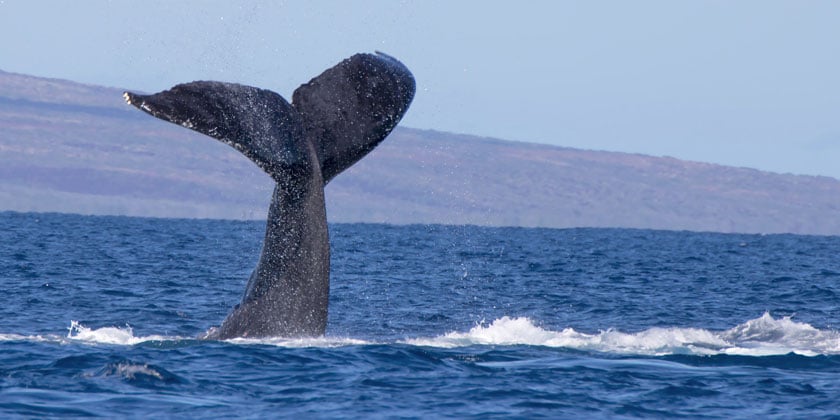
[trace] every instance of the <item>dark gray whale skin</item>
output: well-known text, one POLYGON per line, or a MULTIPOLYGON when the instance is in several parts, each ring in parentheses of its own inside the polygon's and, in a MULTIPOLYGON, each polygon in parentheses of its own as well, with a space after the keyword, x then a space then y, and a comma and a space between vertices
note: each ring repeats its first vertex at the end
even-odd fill
POLYGON ((276 183, 268 214, 265 237, 259 261, 248 282, 241 303, 237 305, 218 328, 211 328, 205 338, 222 339, 241 337, 303 337, 323 335, 326 329, 329 297, 329 240, 323 188, 329 181, 370 152, 390 133, 405 113, 415 94, 415 82, 409 70, 394 58, 378 52, 374 54, 358 54, 346 59, 300 87, 294 92, 291 105, 278 94, 267 90, 231 83, 200 81, 177 85, 168 90, 150 96, 126 92, 124 96, 128 103, 158 118, 186 127, 222 141, 240 151, 272 177, 276 183))

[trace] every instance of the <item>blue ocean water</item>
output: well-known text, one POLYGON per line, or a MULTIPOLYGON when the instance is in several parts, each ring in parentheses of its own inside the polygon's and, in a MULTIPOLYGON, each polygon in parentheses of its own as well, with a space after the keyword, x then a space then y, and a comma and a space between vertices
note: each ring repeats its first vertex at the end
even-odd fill
POLYGON ((0 417, 248 417, 565 418, 632 417, 751 418, 759 417, 840 418, 840 237, 781 235, 743 235, 615 229, 546 229, 332 224, 332 288, 328 335, 318 339, 202 341, 193 338, 220 322, 238 300, 258 254, 263 228, 260 222, 150 219, 0 212, 0 278, 4 299, 0 309, 0 417))

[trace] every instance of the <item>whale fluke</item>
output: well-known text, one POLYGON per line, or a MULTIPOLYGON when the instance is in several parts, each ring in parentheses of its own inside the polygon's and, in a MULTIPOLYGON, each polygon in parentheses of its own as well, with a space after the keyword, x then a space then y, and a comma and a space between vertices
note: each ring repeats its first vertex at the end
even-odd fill
POLYGON ((273 178, 276 183, 268 215, 266 233, 259 261, 251 276, 240 304, 236 306, 220 326, 209 333, 208 338, 284 336, 317 336, 325 333, 329 292, 329 242, 323 191, 325 184, 374 149, 399 122, 413 99, 415 84, 412 74, 401 62, 380 52, 373 54, 357 54, 345 60, 296 89, 291 105, 279 94, 263 89, 238 84, 208 81, 185 83, 151 96, 127 92, 123 95, 128 103, 158 118, 186 127, 222 141, 240 151, 273 178))

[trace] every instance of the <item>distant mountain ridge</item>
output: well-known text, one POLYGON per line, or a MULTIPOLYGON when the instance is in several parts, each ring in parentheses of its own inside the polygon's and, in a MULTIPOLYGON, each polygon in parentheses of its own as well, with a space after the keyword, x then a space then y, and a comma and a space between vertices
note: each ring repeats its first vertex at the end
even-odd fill
MULTIPOLYGON (((793 233, 840 235, 840 181, 834 178, 782 174, 634 154, 583 150, 399 127, 377 150, 331 182, 327 189, 328 218, 334 222, 426 223, 561 227, 618 227, 752 233, 793 233)), ((0 71, 0 210, 55 212, 165 217, 263 219, 273 186, 271 180, 239 153, 217 141, 138 112, 122 102, 121 90, 0 71)))

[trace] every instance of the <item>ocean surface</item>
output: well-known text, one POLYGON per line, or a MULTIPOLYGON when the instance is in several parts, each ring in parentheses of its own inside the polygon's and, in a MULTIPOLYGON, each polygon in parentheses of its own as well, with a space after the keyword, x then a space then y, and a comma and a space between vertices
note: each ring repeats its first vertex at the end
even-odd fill
POLYGON ((205 341, 194 338, 220 322, 239 299, 258 254, 264 226, 262 222, 151 219, 0 212, 0 418, 85 417, 278 418, 540 418, 840 418, 840 237, 723 234, 613 229, 548 229, 332 224, 332 281, 328 333, 323 338, 205 341))

